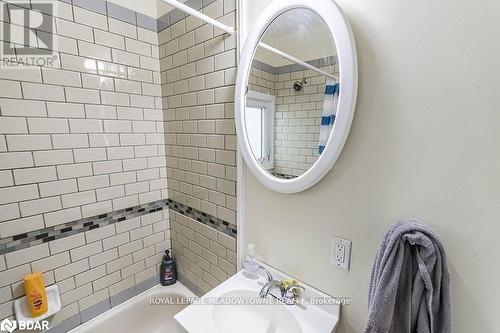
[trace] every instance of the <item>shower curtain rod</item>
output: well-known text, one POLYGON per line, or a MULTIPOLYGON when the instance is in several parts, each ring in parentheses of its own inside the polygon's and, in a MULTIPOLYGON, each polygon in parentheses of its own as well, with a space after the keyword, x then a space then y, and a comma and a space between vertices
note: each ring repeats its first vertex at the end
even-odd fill
POLYGON ((177 8, 186 13, 200 19, 205 22, 215 26, 218 28, 231 35, 233 35, 235 31, 233 27, 224 24, 186 5, 176 0, 161 0, 164 2, 176 8, 177 8))
POLYGON ((339 81, 337 77, 329 73, 310 64, 292 56, 282 51, 268 45, 262 42, 259 42, 259 46, 283 57, 291 61, 310 69, 315 71, 321 74, 331 78, 337 81, 339 81))
MULTIPOLYGON (((231 35, 235 34, 235 29, 232 27, 224 24, 184 4, 176 0, 161 0, 164 2, 184 12, 197 18, 218 28, 231 35)), ((337 77, 306 62, 305 62, 286 53, 270 46, 262 42, 259 42, 259 46, 263 47, 265 49, 281 56, 293 62, 315 71, 319 73, 335 80, 339 80, 337 77)))

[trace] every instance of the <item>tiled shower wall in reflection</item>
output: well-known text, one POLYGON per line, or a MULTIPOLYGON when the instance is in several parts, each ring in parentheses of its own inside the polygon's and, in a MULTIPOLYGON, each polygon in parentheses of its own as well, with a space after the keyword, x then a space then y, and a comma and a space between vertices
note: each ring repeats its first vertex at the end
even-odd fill
MULTIPOLYGON (((55 15, 55 31, 58 38, 58 65, 54 68, 0 69, 0 248, 6 239, 12 244, 27 245, 21 241, 36 229, 61 228, 65 223, 167 198, 167 180, 160 78, 158 37, 155 20, 101 0, 77 0, 74 5, 59 1, 55 15)), ((161 253, 171 245, 167 210, 161 211, 80 233, 58 240, 48 237, 37 239, 38 245, 0 255, 0 320, 13 315, 12 300, 23 295, 22 277, 33 271, 42 271, 47 285, 57 283, 62 294, 63 310, 52 319, 52 325, 65 320, 66 328, 84 321, 144 287, 142 282, 159 277, 157 267, 161 260, 161 253)))
MULTIPOLYGON (((159 33, 162 88, 165 122, 168 187, 169 198, 221 219, 232 225, 236 225, 236 142, 233 99, 236 70, 236 37, 225 34, 220 30, 193 17, 189 16, 178 21, 159 33)), ((223 280, 236 269, 236 257, 231 255, 218 255, 215 246, 209 244, 217 243, 218 238, 208 241, 194 235, 201 235, 191 222, 187 227, 184 218, 178 216, 172 220, 172 228, 177 231, 172 237, 174 254, 179 255, 179 273, 200 291, 206 291, 223 280)), ((235 0, 216 0, 209 3, 205 1, 188 1, 189 5, 228 25, 235 26, 236 17, 235 0)))
MULTIPOLYGON (((274 173, 296 176, 300 175, 311 167, 318 158, 319 132, 323 106, 326 77, 308 69, 299 69, 288 66, 275 67, 254 61, 249 80, 249 89, 259 92, 276 96, 275 131, 274 147, 275 151, 275 164, 274 173), (303 85, 302 90, 298 92, 293 89, 293 82, 302 80, 307 77, 307 83, 303 85)), ((330 73, 338 73, 338 65, 334 65, 337 59, 333 56, 330 60, 331 65, 318 67, 330 73)))

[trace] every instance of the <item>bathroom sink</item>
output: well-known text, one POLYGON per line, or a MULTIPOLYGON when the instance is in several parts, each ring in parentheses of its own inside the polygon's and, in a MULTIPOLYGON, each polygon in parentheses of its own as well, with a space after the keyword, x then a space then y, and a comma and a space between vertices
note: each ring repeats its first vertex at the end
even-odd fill
MULTIPOLYGON (((257 279, 249 279, 240 271, 200 298, 194 303, 175 315, 175 319, 190 333, 292 333, 327 333, 334 332, 339 321, 340 311, 340 304, 333 298, 309 286, 302 284, 306 289, 301 295, 305 302, 289 306, 281 303, 269 296, 265 301, 259 297, 259 292, 266 281, 265 277, 261 276, 257 279)), ((290 279, 290 277, 270 267, 266 266, 276 280, 290 279)))
MULTIPOLYGON (((213 307, 213 320, 218 332, 223 333, 234 333, 237 326, 239 333, 254 333, 258 332, 275 333, 301 333, 302 331, 299 324, 292 314, 285 308, 280 306, 263 304, 241 304, 239 305, 218 305, 213 307), (251 325, 239 325, 239 323, 251 323, 251 325)), ((224 293, 221 298, 234 299, 259 300, 258 292, 245 290, 238 290, 224 293)))

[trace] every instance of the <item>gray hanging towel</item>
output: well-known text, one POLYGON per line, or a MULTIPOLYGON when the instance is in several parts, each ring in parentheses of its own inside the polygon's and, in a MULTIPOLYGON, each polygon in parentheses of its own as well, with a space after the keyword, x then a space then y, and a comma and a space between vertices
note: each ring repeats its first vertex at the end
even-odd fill
POLYGON ((430 227, 413 220, 408 220, 393 224, 380 243, 372 270, 369 289, 368 320, 364 332, 369 333, 447 333, 451 332, 450 313, 450 296, 449 292, 450 278, 447 267, 445 252, 439 238, 430 227))

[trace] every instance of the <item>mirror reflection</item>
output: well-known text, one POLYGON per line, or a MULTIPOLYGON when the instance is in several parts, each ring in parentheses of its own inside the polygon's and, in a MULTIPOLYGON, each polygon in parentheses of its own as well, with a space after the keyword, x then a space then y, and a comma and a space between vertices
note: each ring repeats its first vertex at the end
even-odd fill
POLYGON ((334 124, 337 109, 339 90, 338 76, 339 70, 334 39, 325 22, 313 11, 306 9, 293 9, 280 14, 267 28, 255 53, 248 81, 245 114, 246 129, 250 146, 254 156, 265 170, 276 177, 287 179, 292 179, 304 173, 313 165, 324 150, 334 124))

